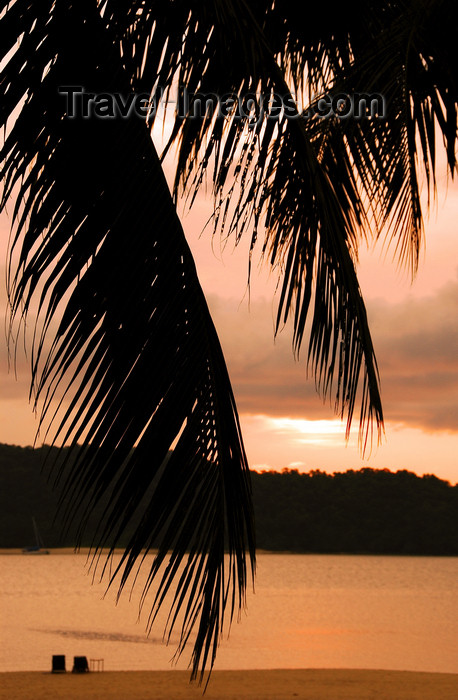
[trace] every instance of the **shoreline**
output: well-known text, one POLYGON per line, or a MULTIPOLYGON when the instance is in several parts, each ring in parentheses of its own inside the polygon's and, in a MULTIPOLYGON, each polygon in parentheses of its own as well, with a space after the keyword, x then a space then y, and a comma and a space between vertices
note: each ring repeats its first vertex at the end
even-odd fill
POLYGON ((203 696, 205 684, 190 683, 190 673, 186 671, 109 671, 80 674, 66 673, 53 675, 50 671, 0 672, 0 698, 11 700, 98 700, 143 700, 191 700, 203 697, 208 700, 289 700, 293 697, 299 700, 367 700, 370 696, 380 700, 455 700, 458 696, 458 674, 402 671, 351 669, 275 669, 271 670, 228 671, 213 671, 206 691, 203 696))
MULTIPOLYGON (((306 552, 298 551, 257 549, 255 553, 259 556, 269 555, 276 556, 302 556, 325 557, 329 556, 336 557, 374 557, 381 558, 385 557, 389 558, 393 557, 406 558, 447 558, 454 559, 458 558, 457 554, 416 554, 394 553, 354 552, 306 552)), ((95 552, 89 547, 83 546, 78 549, 71 547, 45 547, 49 554, 68 555, 91 555, 95 552)), ((0 548, 0 555, 20 555, 24 554, 23 548, 17 547, 11 547, 9 548, 0 548)), ((126 549, 119 547, 114 550, 113 554, 123 554, 126 549)), ((109 553, 109 549, 101 549, 102 556, 109 553)), ((148 553, 154 555, 157 550, 151 549, 148 553)))

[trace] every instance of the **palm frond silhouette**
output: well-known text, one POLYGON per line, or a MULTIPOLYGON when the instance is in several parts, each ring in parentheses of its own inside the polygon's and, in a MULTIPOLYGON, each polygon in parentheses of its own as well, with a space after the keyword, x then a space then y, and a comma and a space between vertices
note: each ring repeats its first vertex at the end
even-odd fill
POLYGON ((222 352, 173 201, 183 192, 194 198, 208 173, 215 196, 215 230, 236 239, 250 235, 252 248, 260 238, 263 255, 280 276, 277 328, 292 317, 294 350, 298 353, 310 318, 308 362, 323 396, 334 396, 337 413, 347 416, 347 433, 359 401, 361 445, 384 428, 378 369, 355 266, 360 241, 384 235, 393 241, 401 261, 416 270, 422 230, 419 177, 423 170, 429 190, 435 189, 436 144, 441 138, 451 175, 455 169, 457 84, 458 70, 454 40, 458 9, 452 0, 359 1, 307 7, 307 18, 297 3, 230 0, 197 3, 149 0, 17 0, 1 3, 1 120, 6 136, 1 153, 2 207, 14 199, 9 289, 12 319, 23 321, 38 308, 32 355, 32 393, 45 423, 51 425, 53 442, 72 445, 70 464, 62 466, 69 518, 79 512, 81 534, 92 507, 110 493, 94 544, 96 555, 106 546, 111 553, 134 517, 138 523, 120 562, 121 586, 154 543, 161 542, 146 584, 149 589, 159 576, 152 618, 173 590, 167 633, 180 624, 179 654, 191 639, 193 676, 213 665, 224 621, 244 605, 249 563, 255 568, 254 530, 248 468, 235 403, 222 352), (153 118, 69 118, 61 89, 71 85, 96 95, 145 94, 168 103, 176 90, 185 110, 178 111, 165 152, 177 148, 176 180, 171 196, 150 133, 153 118), (373 93, 383 95, 384 116, 343 119, 338 113, 320 117, 319 100, 373 93), (237 97, 224 119, 210 108, 195 119, 196 94, 237 97), (271 118, 251 108, 257 94, 289 106, 271 118), (51 414, 56 397, 62 409, 56 417, 51 414))

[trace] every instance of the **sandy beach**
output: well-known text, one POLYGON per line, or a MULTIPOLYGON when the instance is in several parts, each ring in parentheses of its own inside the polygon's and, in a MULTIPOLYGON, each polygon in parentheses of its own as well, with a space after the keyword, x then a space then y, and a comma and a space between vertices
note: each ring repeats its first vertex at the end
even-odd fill
MULTIPOLYGON (((300 700, 455 700, 458 696, 458 674, 447 674, 373 670, 345 670, 312 669, 308 670, 217 671, 213 673, 205 695, 206 700, 284 700, 293 698, 300 700)), ((42 672, 13 672, 0 674, 0 698, 15 700, 191 700, 202 697, 203 687, 189 681, 189 673, 180 671, 124 672, 110 672, 82 674, 54 674, 42 672)))

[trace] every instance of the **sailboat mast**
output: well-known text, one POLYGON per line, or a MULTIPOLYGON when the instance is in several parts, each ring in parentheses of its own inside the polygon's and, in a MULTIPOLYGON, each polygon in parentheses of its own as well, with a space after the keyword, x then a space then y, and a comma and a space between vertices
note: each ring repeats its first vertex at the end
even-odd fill
POLYGON ((34 517, 32 517, 32 519, 35 537, 37 548, 42 548, 44 545, 39 533, 36 521, 34 517))

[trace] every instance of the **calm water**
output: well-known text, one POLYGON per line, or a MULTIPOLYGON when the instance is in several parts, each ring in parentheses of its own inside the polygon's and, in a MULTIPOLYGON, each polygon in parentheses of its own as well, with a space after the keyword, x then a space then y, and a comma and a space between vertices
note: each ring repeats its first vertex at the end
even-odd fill
MULTIPOLYGON (((261 554, 259 558, 256 593, 248 595, 248 610, 239 624, 233 625, 229 639, 222 642, 215 668, 344 667, 458 672, 458 558, 280 555, 261 554)), ((66 654, 68 668, 74 655, 105 659, 105 668, 111 670, 168 669, 175 647, 161 644, 162 626, 158 625, 148 639, 145 634, 146 609, 138 622, 138 602, 140 587, 130 600, 125 594, 116 607, 114 591, 102 599, 106 587, 97 583, 93 585, 85 567, 86 556, 53 553, 49 556, 0 556, 1 623, 0 671, 50 669, 52 654, 66 654)), ((178 663, 178 668, 187 668, 187 657, 178 663)))

